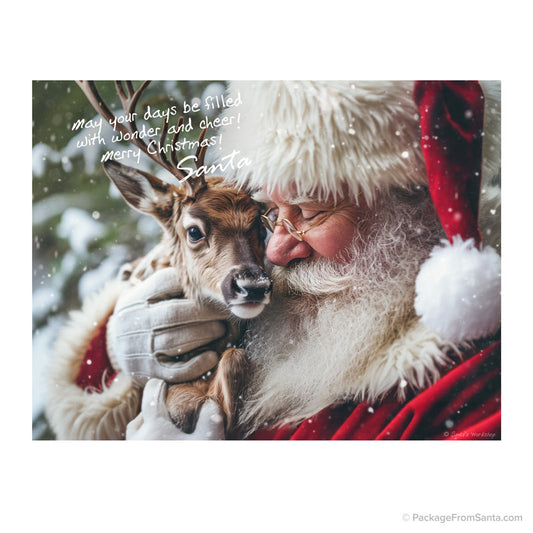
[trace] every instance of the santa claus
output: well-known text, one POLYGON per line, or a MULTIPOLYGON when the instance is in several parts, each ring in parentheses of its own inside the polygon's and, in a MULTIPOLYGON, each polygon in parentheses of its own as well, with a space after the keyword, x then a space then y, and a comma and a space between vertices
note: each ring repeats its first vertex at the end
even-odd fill
MULTIPOLYGON (((320 82, 243 82, 230 84, 229 97, 241 101, 239 126, 225 129, 220 157, 236 151, 253 164, 232 170, 226 178, 257 195, 268 206, 262 220, 270 233, 267 249, 274 285, 274 298, 264 314, 250 324, 242 341, 252 366, 239 417, 239 437, 258 439, 496 439, 500 437, 500 354, 499 159, 499 84, 470 82, 320 82)), ((135 357, 135 347, 126 348, 113 337, 120 326, 107 327, 108 317, 117 322, 116 300, 123 287, 108 289, 84 309, 59 340, 48 415, 59 438, 225 438, 217 406, 207 403, 191 436, 172 425, 165 410, 165 375, 156 373, 144 388, 127 376, 135 357)), ((150 321, 153 327, 164 328, 169 315, 157 314, 157 305, 150 321)), ((154 284, 134 288, 139 300, 149 299, 154 284)), ((191 379, 201 372, 188 368, 175 381, 191 379)), ((216 339, 216 315, 207 322, 216 339)), ((149 312, 142 305, 137 313, 149 312)))

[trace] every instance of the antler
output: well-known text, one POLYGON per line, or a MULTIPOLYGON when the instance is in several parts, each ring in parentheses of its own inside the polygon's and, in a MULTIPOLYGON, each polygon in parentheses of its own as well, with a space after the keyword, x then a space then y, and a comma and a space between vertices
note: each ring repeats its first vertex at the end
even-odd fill
MULTIPOLYGON (((138 133, 135 110, 140 97, 151 82, 145 80, 136 91, 131 81, 125 81, 126 91, 122 81, 115 81, 115 86, 128 120, 120 123, 99 94, 94 81, 76 81, 96 111, 103 117, 117 130, 128 136, 130 142, 139 148, 154 161, 175 176, 184 186, 188 196, 193 197, 206 185, 204 173, 191 180, 179 169, 175 148, 170 152, 170 161, 163 150, 148 150, 149 145, 135 133, 138 133)), ((208 129, 204 128, 199 137, 199 144, 195 154, 196 169, 204 165, 204 159, 207 146, 200 147, 208 129)), ((169 127, 169 121, 167 116, 163 125, 159 141, 160 145, 164 145, 169 127)), ((178 121, 176 131, 172 139, 173 149, 178 140, 184 120, 181 116, 178 121)))

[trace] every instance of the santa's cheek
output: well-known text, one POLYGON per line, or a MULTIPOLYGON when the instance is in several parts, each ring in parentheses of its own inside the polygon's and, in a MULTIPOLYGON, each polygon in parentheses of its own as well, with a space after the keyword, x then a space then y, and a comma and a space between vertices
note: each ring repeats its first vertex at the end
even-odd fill
POLYGON ((351 225, 337 228, 328 231, 318 232, 318 227, 315 235, 309 235, 307 241, 313 249, 315 258, 319 256, 338 261, 342 261, 345 256, 345 252, 350 246, 354 237, 354 227, 351 225))

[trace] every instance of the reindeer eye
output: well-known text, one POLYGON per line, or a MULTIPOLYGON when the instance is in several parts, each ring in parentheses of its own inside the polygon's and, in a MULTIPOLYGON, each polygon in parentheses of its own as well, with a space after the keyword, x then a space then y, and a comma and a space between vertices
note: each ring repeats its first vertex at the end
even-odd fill
POLYGON ((189 241, 193 243, 198 242, 203 239, 205 238, 205 237, 199 228, 195 226, 193 226, 187 229, 187 233, 189 241))

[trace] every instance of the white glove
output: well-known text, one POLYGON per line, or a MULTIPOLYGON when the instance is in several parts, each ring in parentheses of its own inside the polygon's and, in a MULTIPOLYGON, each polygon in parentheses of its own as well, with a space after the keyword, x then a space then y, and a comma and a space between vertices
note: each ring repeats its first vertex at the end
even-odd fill
POLYGON ((223 321, 228 315, 206 306, 201 306, 193 300, 176 297, 183 293, 177 282, 177 277, 174 268, 166 268, 156 272, 144 281, 125 290, 119 298, 108 324, 107 337, 107 348, 112 364, 134 377, 138 383, 144 384, 151 377, 159 378, 171 383, 190 381, 197 378, 215 366, 219 359, 214 346, 206 346, 227 334, 227 327, 223 321), (181 356, 181 360, 177 360, 174 356, 181 356))
POLYGON ((194 432, 190 434, 181 431, 170 419, 166 406, 166 399, 168 388, 167 384, 158 379, 150 379, 146 385, 143 394, 141 413, 128 424, 126 431, 126 440, 221 440, 225 439, 224 430, 224 423, 222 411, 214 400, 207 400, 201 410, 194 432))

